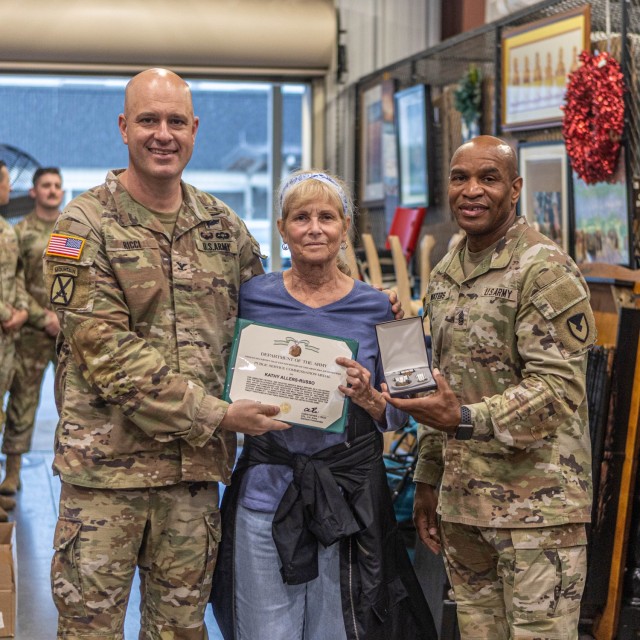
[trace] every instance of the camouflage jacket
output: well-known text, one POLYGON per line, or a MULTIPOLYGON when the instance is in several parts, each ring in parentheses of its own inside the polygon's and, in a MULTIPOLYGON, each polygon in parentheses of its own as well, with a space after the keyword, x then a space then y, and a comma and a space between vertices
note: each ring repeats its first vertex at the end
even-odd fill
POLYGON ((29 304, 29 312, 28 325, 43 330, 45 322, 45 309, 50 308, 49 295, 44 283, 42 256, 55 223, 42 220, 32 211, 22 220, 16 224, 15 229, 18 240, 20 255, 24 268, 26 286, 29 304))
POLYGON ((105 184, 86 192, 71 202, 59 218, 45 254, 45 281, 61 324, 56 390, 60 418, 56 429, 54 471, 71 484, 109 488, 125 488, 169 485, 182 481, 228 481, 235 456, 236 434, 218 427, 229 405, 221 400, 236 317, 240 283, 263 271, 258 244, 235 213, 217 199, 183 183, 183 202, 171 241, 158 219, 129 196, 116 177, 118 172, 109 172, 105 184))
POLYGON ((487 527, 537 527, 589 521, 591 500, 591 456, 585 388, 587 353, 597 337, 589 299, 588 289, 575 263, 552 242, 528 226, 525 220, 519 217, 491 254, 465 279, 460 256, 467 240, 463 239, 433 270, 425 298, 425 310, 431 321, 433 366, 439 368, 462 404, 470 406, 475 427, 473 438, 463 442, 421 426, 416 480, 434 485, 441 483, 438 508, 444 520, 487 527))
POLYGON ((26 289, 25 291, 24 270, 19 257, 18 242, 14 228, 0 215, 0 322, 4 322, 10 319, 12 315, 11 307, 18 309, 28 309, 26 289))

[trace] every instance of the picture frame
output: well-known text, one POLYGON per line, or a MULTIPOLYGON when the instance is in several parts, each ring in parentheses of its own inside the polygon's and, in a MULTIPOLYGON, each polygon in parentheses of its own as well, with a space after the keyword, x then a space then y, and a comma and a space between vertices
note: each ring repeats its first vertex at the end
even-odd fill
POLYGON ((383 206, 385 193, 384 178, 383 133, 383 82, 377 82, 371 86, 364 88, 360 95, 360 152, 359 156, 360 172, 360 205, 368 207, 383 206))
POLYGON ((560 125, 563 117, 562 107, 569 74, 576 69, 579 63, 578 55, 585 50, 590 50, 590 4, 510 29, 502 31, 501 84, 501 129, 506 130, 529 129, 560 125))
POLYGON ((572 254, 578 264, 589 262, 600 262, 628 267, 632 267, 633 262, 632 209, 630 201, 634 198, 629 192, 625 156, 625 148, 621 147, 617 166, 611 181, 587 185, 575 172, 571 172, 571 199, 573 207, 573 221, 572 254))
POLYGON ((397 142, 399 206, 407 207, 428 206, 432 198, 432 154, 431 113, 430 86, 419 84, 395 93, 395 113, 397 142))
POLYGON ((398 194, 398 178, 395 123, 395 107, 394 96, 397 89, 397 80, 392 78, 382 80, 382 116, 383 120, 382 129, 383 178, 384 186, 384 194, 385 198, 397 198, 398 194))
POLYGON ((520 215, 526 218, 529 224, 551 239, 569 254, 571 246, 570 218, 569 165, 565 146, 563 141, 520 143, 518 147, 519 171, 523 184, 518 206, 520 215))

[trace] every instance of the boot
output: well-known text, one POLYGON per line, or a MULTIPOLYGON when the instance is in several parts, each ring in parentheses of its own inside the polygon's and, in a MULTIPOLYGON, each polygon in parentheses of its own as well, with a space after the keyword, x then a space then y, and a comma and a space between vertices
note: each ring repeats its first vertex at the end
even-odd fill
POLYGON ((7 522, 9 517, 7 512, 15 507, 16 504, 15 499, 3 496, 0 496, 0 522, 7 522))
POLYGON ((21 464, 21 454, 7 454, 6 463, 6 474, 4 479, 0 486, 0 494, 5 495, 14 495, 20 487, 20 480, 19 475, 21 464))
POLYGON ((0 496, 0 510, 5 511, 9 511, 15 508, 17 502, 12 498, 5 496, 0 496))

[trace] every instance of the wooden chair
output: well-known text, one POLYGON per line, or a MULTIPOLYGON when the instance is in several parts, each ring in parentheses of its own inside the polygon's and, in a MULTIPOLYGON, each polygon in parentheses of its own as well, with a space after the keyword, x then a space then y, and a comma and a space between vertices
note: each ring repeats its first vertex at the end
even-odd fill
POLYGON ((429 234, 425 234, 420 242, 419 253, 420 294, 421 298, 424 294, 429 280, 432 266, 431 261, 431 252, 436 243, 435 237, 429 234))
POLYGON ((422 308, 422 304, 420 300, 416 300, 412 298, 411 285, 406 261, 400 239, 396 236, 390 235, 388 239, 391 249, 396 279, 396 289, 398 297, 405 312, 405 317, 413 317, 419 315, 422 308))
POLYGON ((390 236, 397 236, 403 251, 407 263, 409 263, 414 253, 417 246, 422 224, 426 214, 426 207, 417 207, 413 208, 401 207, 397 207, 389 229, 386 249, 391 249, 391 245, 389 239, 390 236))
POLYGON ((362 233, 361 236, 366 258, 369 283, 375 286, 383 286, 382 270, 381 269, 378 253, 373 236, 369 233, 362 233))
POLYGON ((355 279, 362 279, 359 266, 356 257, 353 245, 350 239, 347 237, 346 243, 347 245, 343 252, 345 261, 351 272, 351 277, 355 279))

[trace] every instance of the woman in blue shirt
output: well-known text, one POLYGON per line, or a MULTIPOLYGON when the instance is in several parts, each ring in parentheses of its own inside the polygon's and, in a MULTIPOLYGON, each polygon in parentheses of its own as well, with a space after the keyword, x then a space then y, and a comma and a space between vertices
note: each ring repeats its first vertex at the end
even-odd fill
POLYGON ((239 317, 308 332, 355 339, 359 344, 357 359, 338 358, 337 363, 345 367, 347 385, 338 389, 351 400, 347 428, 340 434, 300 426, 255 437, 246 437, 244 449, 223 504, 225 520, 212 601, 226 640, 327 640, 389 638, 436 638, 431 617, 398 534, 384 471, 381 431, 399 429, 408 417, 387 404, 379 389, 383 378, 374 325, 394 318, 387 295, 348 275, 338 255, 344 249, 351 222, 351 202, 345 185, 337 178, 319 170, 293 173, 281 186, 278 229, 291 254, 291 269, 255 277, 241 286, 239 317), (233 602, 223 602, 233 584, 233 602), (229 556, 233 556, 232 581, 228 582, 230 567, 229 556))

